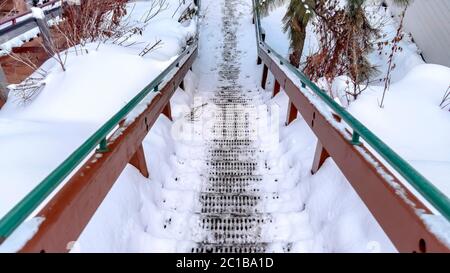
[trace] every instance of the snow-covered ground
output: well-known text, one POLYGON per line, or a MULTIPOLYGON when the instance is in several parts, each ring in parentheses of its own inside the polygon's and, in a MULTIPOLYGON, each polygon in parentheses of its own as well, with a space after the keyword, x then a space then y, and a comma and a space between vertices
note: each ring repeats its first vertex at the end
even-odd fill
MULTIPOLYGON (((45 87, 30 104, 22 105, 12 97, 0 112, 0 151, 0 177, 3 190, 0 194, 0 218, 5 213, 76 148, 106 120, 155 77, 179 52, 185 41, 194 31, 194 25, 181 25, 171 17, 178 5, 178 0, 171 0, 169 8, 153 20, 142 37, 135 38, 145 43, 123 48, 115 45, 102 45, 98 51, 95 44, 88 46, 89 54, 69 57, 66 72, 62 72, 55 62, 50 61, 44 65, 49 72, 45 87), (143 58, 137 56, 144 45, 158 37, 165 42, 160 49, 143 58)), ((279 123, 280 129, 279 142, 263 155, 267 165, 285 176, 278 192, 291 206, 273 207, 272 212, 285 228, 281 234, 279 230, 269 230, 266 238, 274 238, 278 232, 285 242, 295 242, 290 250, 301 252, 395 252, 396 250, 333 161, 329 159, 315 176, 310 173, 316 139, 303 119, 299 118, 288 127, 284 126, 288 97, 282 92, 271 100, 270 92, 273 79, 269 79, 267 93, 259 89, 261 67, 257 67, 254 29, 251 23, 251 0, 240 0, 239 8, 240 28, 237 46, 240 52, 241 85, 243 90, 258 90, 267 105, 275 105, 280 110, 279 123), (304 211, 298 212, 298 204, 304 205, 304 211)), ((132 165, 126 168, 74 246, 72 252, 170 252, 185 249, 189 224, 195 222, 192 209, 197 201, 195 193, 201 179, 197 161, 204 156, 201 142, 172 138, 173 123, 161 115, 144 141, 144 147, 151 178, 146 180, 132 165)), ((377 107, 382 87, 374 85, 347 109, 449 195, 450 188, 445 179, 450 168, 450 142, 449 113, 440 109, 438 105, 450 78, 450 69, 440 66, 423 64, 414 50, 407 51, 398 66, 383 110, 377 107)), ((171 101, 174 117, 181 117, 193 106, 202 105, 199 97, 208 98, 218 84, 218 67, 223 35, 220 30, 221 0, 203 0, 199 58, 185 80, 185 91, 178 89, 171 101)), ((282 53, 287 53, 287 37, 281 32, 280 19, 284 13, 283 8, 279 8, 263 21, 269 43, 282 53)), ((137 20, 148 3, 137 2, 132 17, 137 20)), ((305 50, 312 50, 315 45, 310 36, 305 50)), ((269 250, 280 251, 275 247, 269 250)), ((414 49, 413 45, 404 46, 414 49)))

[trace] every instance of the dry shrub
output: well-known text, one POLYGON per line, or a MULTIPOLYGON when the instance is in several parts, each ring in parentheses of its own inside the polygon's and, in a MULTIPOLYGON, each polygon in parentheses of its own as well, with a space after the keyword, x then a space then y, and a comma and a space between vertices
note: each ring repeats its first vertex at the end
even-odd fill
MULTIPOLYGON (((330 84, 337 76, 346 75, 351 80, 352 88, 349 87, 346 91, 348 96, 352 99, 356 99, 363 90, 360 86, 365 84, 366 86, 371 76, 375 74, 376 70, 369 62, 367 58, 368 54, 373 50, 373 42, 378 36, 378 31, 371 27, 362 6, 358 6, 351 10, 347 10, 339 6, 339 0, 317 1, 315 12, 317 18, 313 24, 319 40, 319 51, 308 57, 304 71, 312 80, 316 81, 320 78, 325 78, 330 84)), ((346 84, 350 85, 350 81, 346 84)))
MULTIPOLYGON (((439 106, 443 109, 444 109, 448 106, 450 105, 450 84, 449 86, 444 94, 444 95, 439 106)), ((449 110, 450 112, 450 109, 449 110)))
POLYGON ((11 93, 16 99, 20 105, 26 105, 32 101, 39 93, 45 86, 44 78, 42 77, 30 77, 26 79, 26 80, 19 84, 9 86, 9 89, 11 93))
POLYGON ((78 4, 65 3, 63 7, 63 19, 57 28, 63 33, 71 45, 83 45, 88 42, 92 42, 103 37, 110 37, 120 25, 121 20, 126 14, 126 4, 129 0, 80 0, 78 4))

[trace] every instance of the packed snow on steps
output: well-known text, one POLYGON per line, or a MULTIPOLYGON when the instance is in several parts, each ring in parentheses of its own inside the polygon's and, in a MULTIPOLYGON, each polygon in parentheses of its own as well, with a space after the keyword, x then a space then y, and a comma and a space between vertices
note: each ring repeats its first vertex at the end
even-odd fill
MULTIPOLYGON (((58 64, 52 58, 42 66, 49 74, 44 80, 45 86, 34 98, 31 102, 24 104, 15 92, 9 94, 8 102, 0 111, 0 184, 2 188, 0 195, 0 218, 4 215, 103 124, 170 64, 182 50, 186 43, 196 32, 196 21, 179 23, 178 19, 184 10, 193 1, 187 1, 179 8, 179 0, 170 0, 166 9, 152 19, 141 35, 133 35, 122 47, 108 42, 98 47, 98 43, 88 44, 85 49, 89 52, 81 55, 70 48, 66 65, 67 71, 63 72, 58 64), (143 57, 138 56, 146 45, 160 39, 162 40, 161 47, 143 57)), ((128 5, 128 14, 124 19, 124 23, 142 25, 142 21, 151 6, 151 1, 138 1, 128 5)))

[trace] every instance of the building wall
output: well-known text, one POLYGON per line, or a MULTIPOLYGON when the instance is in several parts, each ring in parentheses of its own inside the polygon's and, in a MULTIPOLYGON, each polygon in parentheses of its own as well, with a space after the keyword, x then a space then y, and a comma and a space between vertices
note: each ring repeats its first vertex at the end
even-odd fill
MULTIPOLYGON (((411 33, 416 43, 421 50, 426 61, 430 63, 434 63, 444 65, 450 67, 450 0, 413 0, 412 5, 409 6, 406 14, 404 27, 406 31, 411 33)), ((390 8, 394 14, 399 14, 400 10, 392 5, 391 5, 389 0, 390 8)))

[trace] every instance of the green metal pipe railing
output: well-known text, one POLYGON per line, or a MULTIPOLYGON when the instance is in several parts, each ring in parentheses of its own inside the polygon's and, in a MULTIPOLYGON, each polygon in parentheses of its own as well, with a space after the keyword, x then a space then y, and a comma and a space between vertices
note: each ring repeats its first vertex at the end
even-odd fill
POLYGON ((139 105, 150 92, 157 92, 160 85, 168 75, 172 71, 180 66, 184 58, 191 55, 197 49, 198 37, 196 37, 195 43, 189 46, 160 74, 148 85, 103 125, 63 162, 17 204, 0 220, 0 244, 16 230, 39 206, 89 155, 97 149, 97 152, 103 152, 107 151, 107 137, 127 116, 135 107, 139 105))
POLYGON ((386 144, 365 126, 331 98, 325 91, 321 89, 314 83, 303 73, 293 66, 283 57, 269 46, 262 38, 261 26, 259 9, 256 7, 260 0, 253 0, 255 26, 256 32, 256 39, 258 47, 267 52, 277 59, 280 66, 284 66, 300 80, 303 86, 307 86, 315 94, 353 129, 353 133, 351 142, 355 145, 360 144, 360 137, 371 147, 396 171, 410 184, 438 211, 450 222, 450 201, 448 197, 440 191, 429 181, 406 161, 396 153, 386 144))

